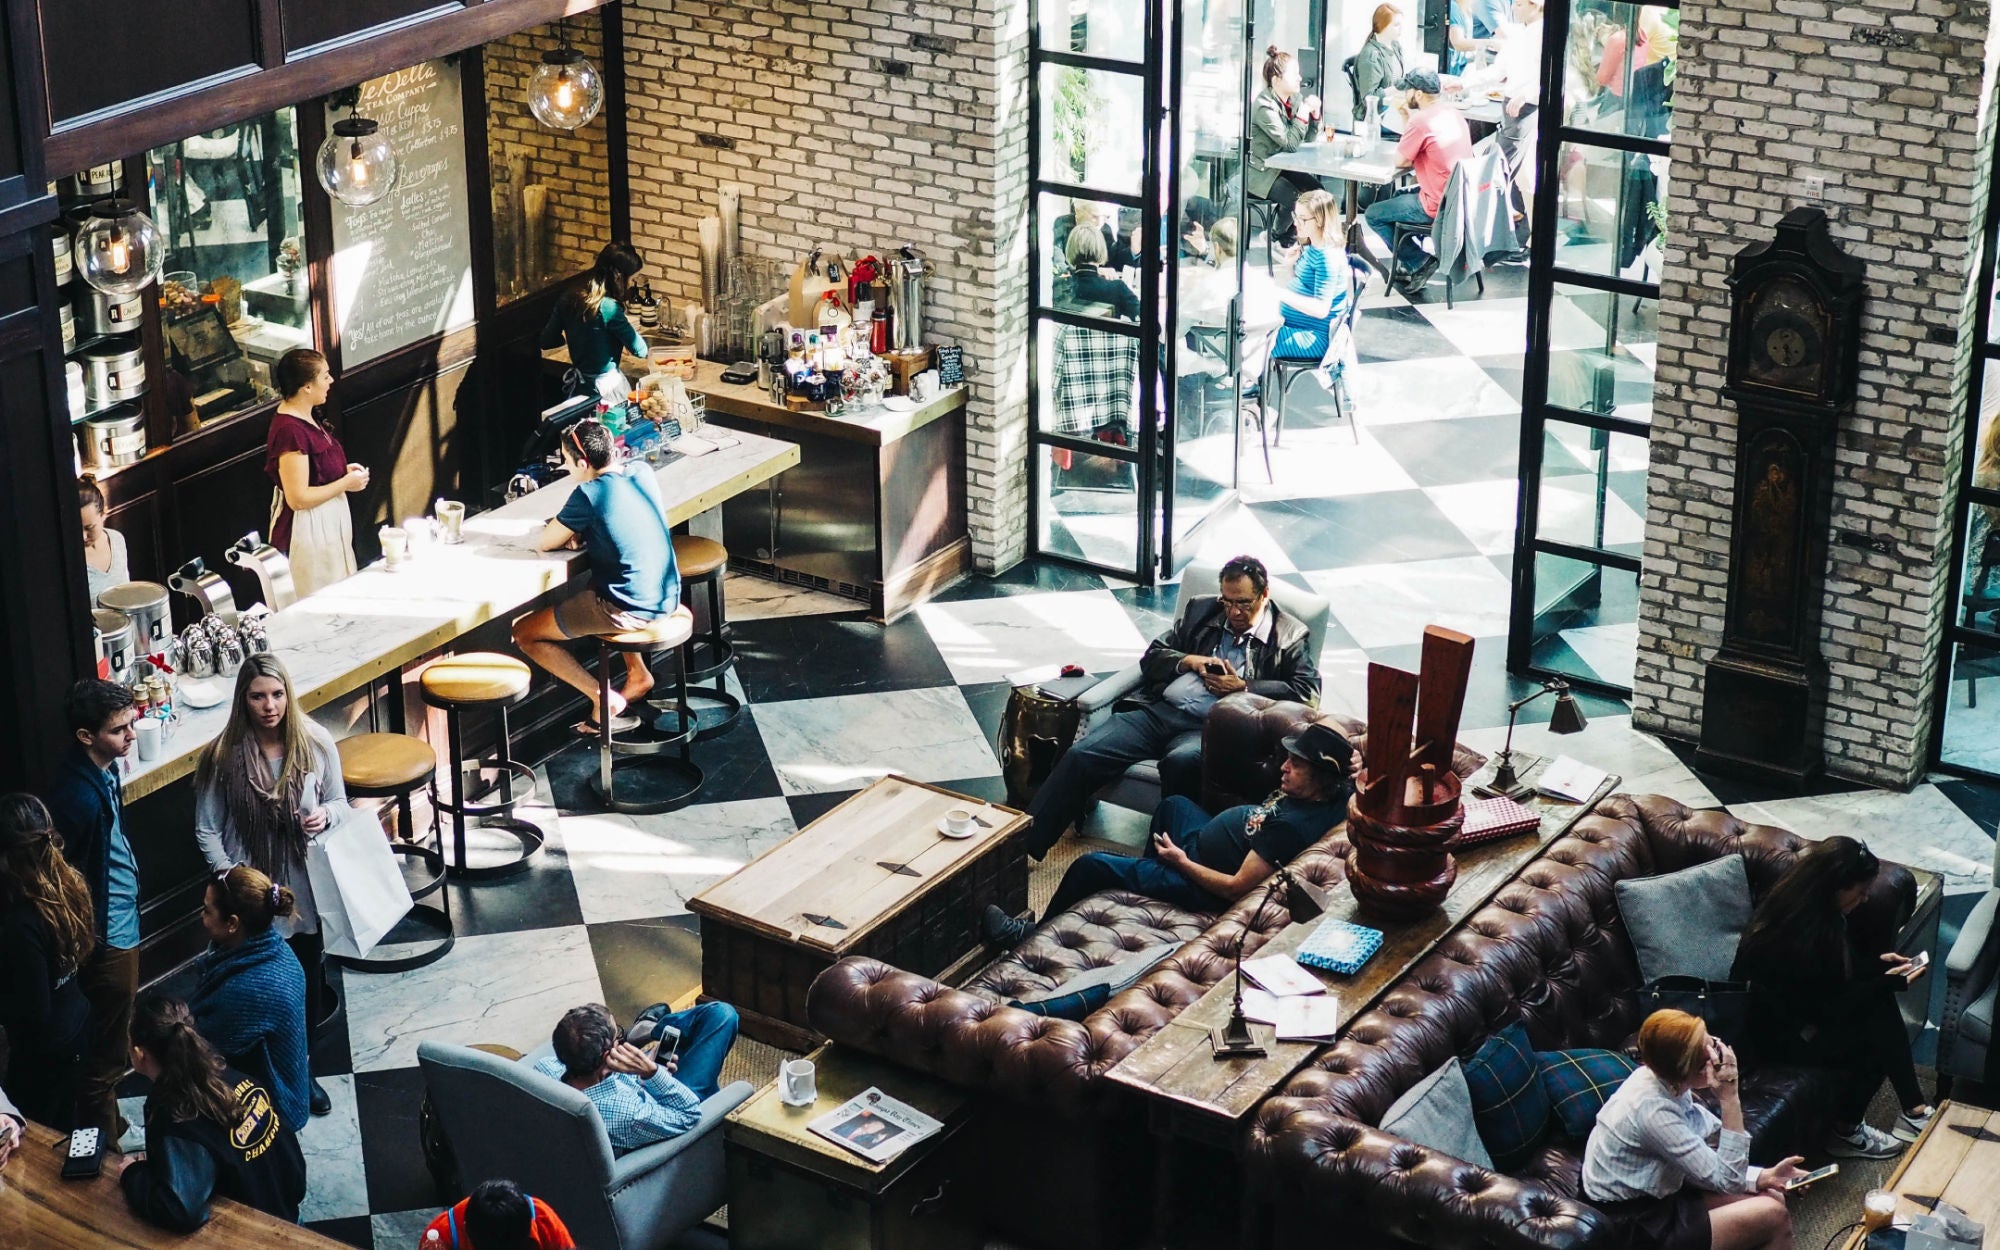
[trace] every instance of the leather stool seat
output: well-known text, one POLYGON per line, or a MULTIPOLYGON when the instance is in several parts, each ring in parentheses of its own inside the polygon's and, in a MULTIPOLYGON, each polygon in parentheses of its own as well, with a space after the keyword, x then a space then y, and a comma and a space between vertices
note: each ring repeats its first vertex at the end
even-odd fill
POLYGON ((435 706, 477 705, 514 702, 528 694, 532 672, 525 661, 501 654, 474 652, 447 657, 427 667, 420 676, 424 701, 435 706))
POLYGON ((392 794, 426 785, 437 767, 436 753, 426 742, 408 735, 389 733, 367 733, 344 738, 336 744, 345 784, 349 790, 392 794))
POLYGON ((721 543, 711 539, 687 534, 677 534, 672 537, 677 566, 683 579, 696 579, 708 576, 727 566, 728 549, 721 543))
POLYGON ((671 613, 656 618, 642 628, 613 634, 597 636, 602 643, 616 651, 646 651, 680 647, 693 635, 693 615, 685 605, 678 607, 671 613))

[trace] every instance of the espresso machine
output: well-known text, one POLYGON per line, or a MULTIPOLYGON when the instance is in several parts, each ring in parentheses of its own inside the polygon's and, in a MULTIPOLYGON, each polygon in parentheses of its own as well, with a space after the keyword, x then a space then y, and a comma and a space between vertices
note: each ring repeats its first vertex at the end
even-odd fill
POLYGON ((231 563, 252 572, 258 578, 264 602, 272 611, 279 611, 294 604, 297 599, 288 557, 264 541, 258 531, 252 531, 227 550, 225 557, 231 563))
POLYGON ((168 579, 170 588, 195 600, 202 610, 202 617, 214 617, 233 627, 238 623, 239 613, 234 602, 233 589, 220 574, 207 570, 203 558, 196 557, 185 564, 168 579))

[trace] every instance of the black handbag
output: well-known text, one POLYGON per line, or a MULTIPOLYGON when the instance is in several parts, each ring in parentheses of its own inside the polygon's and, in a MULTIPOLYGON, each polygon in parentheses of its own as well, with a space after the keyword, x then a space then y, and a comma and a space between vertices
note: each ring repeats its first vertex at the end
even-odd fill
POLYGON ((1703 1020, 1711 1035, 1736 1046, 1746 1036, 1751 1016, 1751 988, 1748 983, 1736 981, 1712 981, 1689 975, 1670 975, 1657 978, 1638 991, 1642 1018, 1658 1010, 1673 1009, 1686 1012, 1703 1020))

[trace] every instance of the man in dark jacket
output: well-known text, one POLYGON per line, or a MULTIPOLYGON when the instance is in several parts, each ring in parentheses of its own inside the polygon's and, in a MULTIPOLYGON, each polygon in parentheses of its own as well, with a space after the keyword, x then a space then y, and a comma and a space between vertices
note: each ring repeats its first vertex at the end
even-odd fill
POLYGON ((137 985, 139 930, 137 862, 122 826, 122 793, 116 765, 136 743, 134 698, 118 683, 91 678, 76 682, 68 694, 65 710, 76 742, 51 781, 46 804, 63 839, 65 859, 81 873, 92 894, 97 944, 77 976, 92 1011, 91 1036, 85 1056, 78 1110, 78 1124, 98 1127, 107 1146, 116 1143, 127 1127, 117 1109, 116 1086, 127 1070, 129 1021, 137 985))
POLYGON ((1158 758, 1163 796, 1199 794, 1201 731, 1208 711, 1219 698, 1245 689, 1271 697, 1316 704, 1321 684, 1304 623, 1283 612, 1269 598, 1269 574, 1260 560, 1242 555, 1227 562, 1220 572, 1220 596, 1195 598, 1166 633, 1150 644, 1141 661, 1143 679, 1138 708, 1116 714, 1066 752, 1030 804, 1029 854, 1039 860, 1079 817, 1091 796, 1137 761, 1158 758))

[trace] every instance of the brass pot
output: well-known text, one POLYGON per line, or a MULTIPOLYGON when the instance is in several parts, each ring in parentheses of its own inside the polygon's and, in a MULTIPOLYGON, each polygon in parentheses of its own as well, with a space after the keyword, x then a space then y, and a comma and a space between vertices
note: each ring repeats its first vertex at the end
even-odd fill
POLYGON ((1012 689, 1000 725, 998 748, 1010 806, 1025 807, 1078 736, 1083 712, 1077 701, 1046 694, 1038 685, 1012 689))

